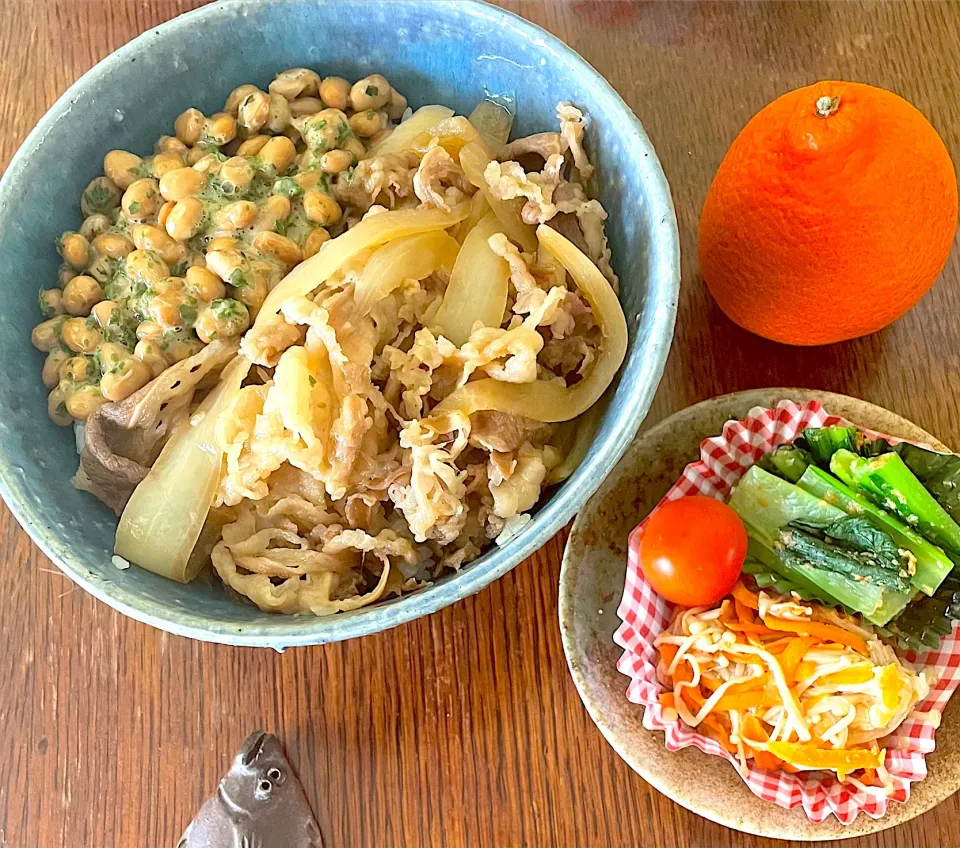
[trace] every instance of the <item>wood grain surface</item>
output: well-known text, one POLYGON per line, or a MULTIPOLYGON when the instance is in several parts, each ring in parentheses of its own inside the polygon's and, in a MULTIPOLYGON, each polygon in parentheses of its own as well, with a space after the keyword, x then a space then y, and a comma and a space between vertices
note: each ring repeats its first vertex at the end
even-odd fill
MULTIPOLYGON (((349 643, 277 653, 201 644, 173 637, 122 617, 73 586, 35 547, 4 508, 0 513, 0 621, 0 845, 18 848, 172 846, 249 730, 261 726, 282 736, 331 846, 757 846, 775 843, 741 835, 700 819, 658 794, 619 760, 591 723, 566 672, 555 613, 563 534, 492 587, 450 609, 389 632, 349 643)), ((697 215, 712 175, 735 133, 761 106, 784 91, 823 78, 855 79, 890 88, 913 102, 939 129, 956 161, 960 161, 960 5, 951 3, 529 2, 502 4, 559 35, 609 79, 641 118, 659 153, 676 201, 685 260, 676 339, 648 424, 698 400, 733 390, 775 385, 808 386, 852 394, 890 408, 959 448, 960 252, 956 250, 940 282, 913 312, 881 334, 826 349, 790 349, 756 339, 730 324, 711 301, 698 276, 695 257, 697 215)), ((175 0, 0 0, 0 163, 5 165, 32 126, 65 88, 97 61, 145 29, 200 4, 175 0)), ((905 825, 849 845, 906 848, 960 845, 960 797, 905 825)))

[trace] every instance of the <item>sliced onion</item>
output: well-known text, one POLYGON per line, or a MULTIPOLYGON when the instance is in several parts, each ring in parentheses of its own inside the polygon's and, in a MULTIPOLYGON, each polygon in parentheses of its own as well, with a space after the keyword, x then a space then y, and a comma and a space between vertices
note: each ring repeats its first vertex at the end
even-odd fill
POLYGON ((366 218, 338 237, 325 243, 317 254, 296 266, 268 295, 257 316, 254 326, 261 327, 280 311, 281 304, 291 297, 306 296, 319 287, 345 263, 365 249, 399 238, 452 227, 469 215, 470 204, 465 202, 448 212, 434 209, 408 209, 385 212, 366 218))
POLYGON ((433 127, 421 133, 411 141, 410 148, 422 157, 435 144, 444 148, 454 159, 458 159, 460 152, 465 145, 477 139, 481 138, 477 130, 466 117, 454 116, 441 121, 433 127))
POLYGON ((457 240, 462 244, 469 234, 491 209, 483 192, 477 191, 470 200, 470 214, 460 223, 455 232, 457 240))
POLYGON ((504 106, 489 99, 484 99, 469 116, 469 121, 477 130, 485 142, 491 149, 496 155, 508 141, 514 119, 514 114, 504 106))
POLYGON ((411 147, 415 138, 422 133, 428 132, 442 121, 451 117, 455 114, 453 110, 439 105, 431 105, 422 107, 397 127, 384 139, 379 143, 371 147, 364 158, 370 158, 390 153, 395 153, 411 147))
POLYGON ((550 227, 541 224, 535 232, 540 242, 564 266, 590 305, 603 337, 600 349, 590 373, 570 389, 545 380, 517 385, 488 378, 468 383, 452 393, 432 411, 433 416, 456 412, 468 415, 481 410, 501 410, 548 423, 569 420, 582 414, 593 406, 612 382, 624 358, 627 345, 627 326, 620 304, 608 281, 591 261, 568 240, 550 227))
POLYGON ((191 420, 191 426, 179 429, 165 446, 145 479, 137 486, 121 517, 116 536, 115 553, 140 567, 185 584, 194 578, 203 560, 197 558, 191 563, 191 553, 199 538, 215 496, 221 473, 224 447, 218 435, 217 420, 230 406, 251 366, 250 361, 240 355, 224 369, 220 382, 203 402, 191 420))
POLYGON ((537 250, 537 239, 533 227, 524 223, 521 216, 521 211, 525 201, 521 197, 506 201, 493 197, 483 175, 487 165, 493 158, 484 144, 474 140, 460 151, 460 165, 467 179, 482 191, 487 201, 501 223, 504 233, 530 254, 537 250))
POLYGON ((468 340, 473 327, 478 320, 484 327, 500 327, 506 307, 510 269, 508 263, 489 248, 488 240, 491 235, 504 232, 494 213, 488 213, 467 236, 457 258, 442 302, 436 317, 437 330, 459 347, 468 340))
POLYGON ((546 484, 551 485, 561 482, 573 474, 586 456, 598 424, 602 410, 600 406, 595 405, 577 419, 562 425, 573 429, 573 439, 561 464, 552 469, 547 475, 546 484))
POLYGON ((354 291, 354 301, 358 317, 366 315, 374 305, 392 292, 406 279, 423 280, 439 268, 453 270, 460 247, 456 240, 441 230, 395 240, 379 248, 367 262, 354 291))

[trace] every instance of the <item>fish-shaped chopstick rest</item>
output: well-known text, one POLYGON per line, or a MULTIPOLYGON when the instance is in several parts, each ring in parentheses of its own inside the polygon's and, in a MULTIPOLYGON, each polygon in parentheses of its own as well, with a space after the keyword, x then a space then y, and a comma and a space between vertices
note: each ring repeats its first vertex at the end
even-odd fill
POLYGON ((204 803, 196 817, 183 834, 176 848, 323 848, 321 832, 298 779, 284 753, 279 739, 274 735, 257 730, 245 740, 230 769, 220 782, 215 794, 204 803))

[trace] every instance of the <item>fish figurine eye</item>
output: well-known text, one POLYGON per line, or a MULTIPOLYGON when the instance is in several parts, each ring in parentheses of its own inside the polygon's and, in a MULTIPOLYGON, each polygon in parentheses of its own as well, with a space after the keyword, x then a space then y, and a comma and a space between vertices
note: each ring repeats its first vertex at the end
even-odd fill
POLYGON ((266 777, 276 785, 283 785, 285 778, 283 771, 276 767, 272 767, 266 772, 266 777))
POLYGON ((259 799, 263 799, 269 796, 274 788, 272 783, 268 778, 263 778, 258 782, 256 790, 256 797, 259 799))

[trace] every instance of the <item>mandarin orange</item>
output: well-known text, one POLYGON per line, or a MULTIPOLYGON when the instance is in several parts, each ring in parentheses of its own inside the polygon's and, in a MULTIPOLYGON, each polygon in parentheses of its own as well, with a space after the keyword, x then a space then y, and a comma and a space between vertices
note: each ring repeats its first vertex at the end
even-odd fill
POLYGON ((702 210, 699 234, 699 260, 703 278, 720 307, 735 323, 767 339, 795 345, 816 345, 836 342, 876 332, 907 312, 933 284, 947 260, 958 223, 958 187, 952 161, 939 133, 913 105, 889 91, 858 83, 827 81, 786 93, 756 114, 738 135, 718 169, 702 210))

